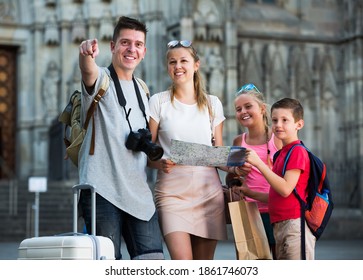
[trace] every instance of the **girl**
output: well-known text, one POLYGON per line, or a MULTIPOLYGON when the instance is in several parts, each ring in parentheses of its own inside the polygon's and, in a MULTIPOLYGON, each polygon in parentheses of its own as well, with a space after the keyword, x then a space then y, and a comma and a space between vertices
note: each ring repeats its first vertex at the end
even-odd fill
MULTIPOLYGON (((259 91, 255 85, 251 84, 246 84, 237 92, 235 100, 235 111, 236 119, 243 127, 247 128, 247 132, 236 136, 232 144, 255 150, 259 157, 271 168, 274 153, 278 150, 282 148, 282 142, 274 136, 269 126, 269 115, 267 105, 264 100, 263 94, 259 91)), ((259 208, 273 257, 275 258, 275 242, 270 222, 267 203, 270 186, 262 174, 257 168, 253 167, 247 162, 242 167, 238 168, 244 179, 244 184, 240 188, 245 196, 247 201, 256 201, 259 208)), ((226 179, 227 184, 233 184, 232 180, 235 176, 229 172, 226 179)))

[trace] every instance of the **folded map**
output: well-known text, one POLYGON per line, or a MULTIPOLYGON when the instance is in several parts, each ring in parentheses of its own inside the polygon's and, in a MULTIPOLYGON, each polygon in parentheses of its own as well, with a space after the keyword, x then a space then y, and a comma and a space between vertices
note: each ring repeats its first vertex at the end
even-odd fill
POLYGON ((210 146, 202 144, 193 143, 172 139, 171 142, 171 160, 176 163, 181 165, 202 166, 240 166, 244 164, 245 160, 245 148, 237 146, 210 146))

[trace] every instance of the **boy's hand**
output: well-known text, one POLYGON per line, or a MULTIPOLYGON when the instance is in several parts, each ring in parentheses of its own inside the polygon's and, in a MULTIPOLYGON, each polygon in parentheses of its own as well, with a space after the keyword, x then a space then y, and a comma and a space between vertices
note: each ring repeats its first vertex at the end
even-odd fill
POLYGON ((261 159, 254 150, 246 148, 246 161, 252 165, 257 167, 262 161, 263 164, 263 161, 261 159))

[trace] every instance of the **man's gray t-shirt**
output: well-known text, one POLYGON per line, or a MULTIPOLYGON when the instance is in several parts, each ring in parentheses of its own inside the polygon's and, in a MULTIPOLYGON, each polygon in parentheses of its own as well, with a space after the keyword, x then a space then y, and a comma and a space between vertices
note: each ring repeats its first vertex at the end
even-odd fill
MULTIPOLYGON (((79 169, 80 183, 87 183, 92 185, 96 188, 96 192, 120 209, 139 219, 147 221, 151 218, 155 211, 155 207, 152 194, 147 182, 146 166, 147 158, 143 151, 135 152, 127 149, 125 145, 126 140, 130 132, 130 130, 123 107, 119 104, 116 91, 115 86, 110 76, 110 86, 96 108, 94 115, 95 129, 95 148, 94 155, 89 155, 92 131, 92 118, 88 128, 87 133, 80 151, 79 162, 79 169)), ((146 127, 146 122, 138 103, 133 81, 119 81, 126 100, 126 112, 131 108, 129 118, 133 132, 146 127)), ((95 95, 101 86, 104 74, 109 76, 109 72, 107 68, 99 68, 99 74, 94 91, 90 96, 82 84, 82 119, 84 120, 88 109, 95 95)), ((149 113, 148 100, 144 91, 141 85, 137 83, 141 95, 144 103, 147 118, 149 118, 149 113)))

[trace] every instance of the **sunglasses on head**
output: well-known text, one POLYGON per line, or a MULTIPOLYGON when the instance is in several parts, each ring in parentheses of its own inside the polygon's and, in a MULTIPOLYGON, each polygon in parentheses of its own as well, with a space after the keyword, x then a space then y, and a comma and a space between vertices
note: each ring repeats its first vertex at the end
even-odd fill
POLYGON ((251 91, 255 91, 259 93, 260 93, 260 92, 256 86, 253 84, 251 83, 243 85, 237 92, 236 95, 239 95, 246 92, 251 91))
POLYGON ((178 46, 179 45, 186 48, 191 47, 192 43, 192 41, 186 40, 177 41, 179 40, 173 40, 171 41, 167 44, 168 49, 169 48, 173 48, 178 46))

